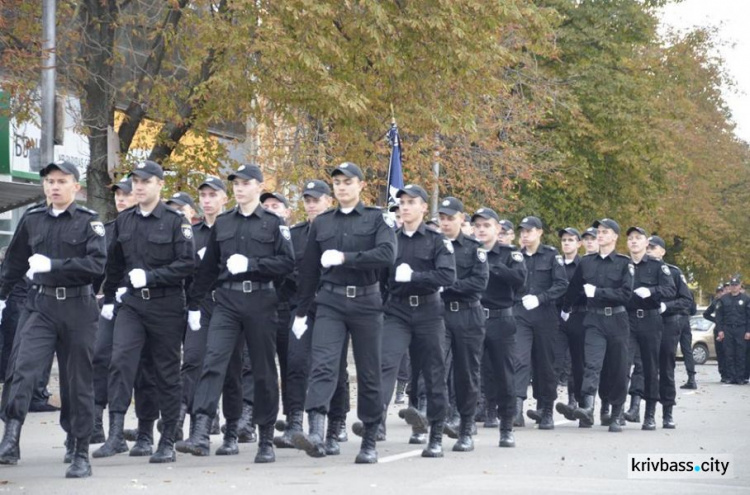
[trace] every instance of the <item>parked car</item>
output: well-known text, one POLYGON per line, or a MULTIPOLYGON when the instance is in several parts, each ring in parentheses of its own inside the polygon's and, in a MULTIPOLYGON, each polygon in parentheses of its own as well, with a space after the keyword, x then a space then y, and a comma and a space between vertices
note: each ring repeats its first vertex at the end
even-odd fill
MULTIPOLYGON (((716 323, 707 320, 699 314, 690 318, 690 324, 692 332, 692 346, 693 356, 696 364, 704 364, 710 359, 716 359, 716 355, 713 330, 716 323)), ((677 358, 683 358, 679 344, 677 350, 677 358)))

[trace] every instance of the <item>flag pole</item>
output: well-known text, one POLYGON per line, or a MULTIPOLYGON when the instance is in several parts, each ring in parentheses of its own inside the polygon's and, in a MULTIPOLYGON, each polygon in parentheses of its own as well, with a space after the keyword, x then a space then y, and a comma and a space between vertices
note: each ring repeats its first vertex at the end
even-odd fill
MULTIPOLYGON (((394 144, 391 142, 391 153, 390 153, 388 170, 386 178, 386 183, 385 206, 386 210, 389 206, 390 196, 390 184, 391 170, 393 159, 394 144)), ((388 133, 390 136, 390 132, 396 124, 395 114, 393 105, 391 102, 390 106, 392 119, 391 122, 392 126, 388 133)))

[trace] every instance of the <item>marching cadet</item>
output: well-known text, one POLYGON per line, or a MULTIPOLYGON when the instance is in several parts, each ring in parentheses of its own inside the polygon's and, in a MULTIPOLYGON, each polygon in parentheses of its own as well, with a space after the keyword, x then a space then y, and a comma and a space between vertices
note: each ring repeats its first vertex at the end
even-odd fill
MULTIPOLYGON (((674 297, 669 297, 662 300, 660 307, 664 324, 659 352, 659 394, 663 409, 663 428, 672 429, 676 427, 673 417, 673 408, 675 404, 676 390, 674 374, 676 361, 676 349, 684 327, 690 328, 690 313, 694 304, 693 295, 681 270, 674 265, 666 264, 670 271, 673 282, 676 288, 676 293, 674 297)), ((656 260, 662 260, 666 252, 666 244, 660 236, 651 236, 648 240, 647 254, 656 260)))
POLYGON ((523 254, 515 248, 498 242, 498 235, 500 231, 500 220, 496 212, 489 208, 481 208, 471 217, 477 239, 482 243, 487 255, 489 274, 488 284, 481 301, 486 321, 486 332, 484 344, 490 365, 495 387, 494 396, 497 402, 496 410, 490 412, 500 419, 500 447, 516 447, 513 432, 513 420, 516 413, 515 386, 514 374, 515 368, 516 321, 513 307, 516 291, 523 287, 526 277, 526 268, 523 254))
POLYGON ((263 173, 256 164, 241 165, 227 179, 232 182, 237 206, 230 211, 218 216, 210 235, 206 251, 190 291, 188 316, 191 329, 200 328, 200 303, 215 284, 219 285, 215 292, 216 305, 209 324, 207 348, 200 379, 196 386, 193 409, 196 424, 189 439, 178 443, 178 451, 195 455, 207 455, 210 443, 209 436, 210 424, 215 414, 231 355, 236 348, 239 336, 244 336, 253 367, 254 389, 254 422, 259 425, 260 435, 255 463, 276 462, 273 447, 273 429, 278 413, 279 391, 275 360, 276 348, 276 308, 277 298, 274 281, 293 271, 294 261, 289 229, 280 217, 263 209, 259 200, 263 184, 263 173))
POLYGON ((446 424, 446 434, 458 440, 451 450, 461 452, 474 450, 472 431, 479 392, 479 373, 485 335, 485 318, 480 300, 487 287, 489 272, 487 261, 487 253, 480 242, 465 235, 461 228, 464 215, 464 204, 455 197, 446 197, 441 202, 438 210, 442 232, 453 245, 456 269, 456 280, 451 286, 446 286, 441 294, 445 310, 444 316, 447 333, 446 353, 452 354, 453 370, 451 380, 455 392, 456 407, 461 417, 457 432, 446 424))
POLYGON ((581 400, 574 416, 586 425, 594 425, 594 396, 599 385, 605 353, 608 357, 608 369, 604 372, 610 376, 607 395, 612 405, 612 420, 609 426, 610 433, 623 431, 619 420, 626 395, 628 383, 628 359, 629 323, 626 306, 632 295, 634 268, 629 257, 614 252, 621 227, 614 220, 606 218, 594 222, 593 227, 597 229, 598 253, 584 256, 574 274, 564 299, 563 312, 569 315, 573 306, 577 304, 582 293, 587 296, 587 313, 584 319, 585 331, 585 369, 581 392, 581 400))
MULTIPOLYGON (((633 402, 637 405, 641 397, 646 397, 646 409, 642 426, 642 430, 655 430, 655 413, 656 405, 659 400, 659 353, 664 325, 661 314, 667 308, 660 305, 664 301, 676 296, 676 288, 669 268, 665 263, 647 255, 648 237, 645 230, 639 227, 631 227, 627 230, 628 246, 635 271, 634 275, 633 290, 634 295, 627 304, 630 323, 630 362, 633 362, 636 346, 640 351, 643 373, 643 379, 630 379, 636 385, 632 393, 633 402)), ((625 414, 627 421, 632 420, 625 414)))
POLYGON ((557 381, 554 370, 555 344, 557 337, 559 317, 555 301, 564 294, 568 285, 568 281, 562 258, 554 247, 541 244, 543 229, 541 220, 533 216, 524 217, 519 225, 522 248, 527 271, 526 285, 516 293, 516 307, 513 312, 517 322, 516 372, 515 376, 516 382, 517 410, 522 411, 532 373, 534 377, 533 393, 537 403, 537 409, 527 411, 527 416, 539 422, 539 429, 554 429, 553 411, 554 403, 557 397, 557 381))
MULTIPOLYGON (((439 289, 452 285, 455 280, 455 262, 452 243, 438 232, 429 228, 424 220, 429 205, 426 191, 418 185, 409 184, 397 192, 403 225, 397 232, 397 253, 395 265, 390 268, 386 285, 388 294, 385 310, 382 339, 382 396, 385 411, 394 392, 399 364, 408 349, 412 365, 412 376, 423 375, 427 400, 426 418, 429 425, 429 443, 422 453, 422 457, 443 457, 442 437, 447 405, 444 349, 446 332, 439 289)), ((425 434, 427 425, 421 423, 422 416, 413 406, 405 412, 405 419, 413 428, 414 433, 425 434)))
POLYGON ((299 299, 292 331, 299 339, 308 328, 307 318, 313 298, 316 304, 316 315, 312 338, 311 369, 305 408, 308 413, 309 434, 295 433, 294 444, 312 457, 325 457, 324 432, 325 417, 339 380, 340 361, 347 334, 351 336, 358 381, 358 416, 364 426, 363 439, 356 463, 377 463, 376 436, 384 412, 381 391, 381 345, 383 316, 379 278, 380 270, 393 266, 396 246, 394 224, 388 213, 374 207, 366 207, 359 198, 365 185, 364 174, 356 164, 345 162, 332 171, 333 189, 339 206, 319 215, 311 225, 304 257, 305 262, 300 268, 299 299))
MULTIPOLYGON (((727 375, 723 342, 718 339, 719 328, 714 324, 714 339, 717 361, 717 365, 720 376, 720 383, 730 383, 727 375)), ((714 295, 709 305, 703 313, 703 317, 707 320, 716 323, 715 313, 718 302, 728 291, 728 284, 720 283, 717 287, 714 295)), ((683 355, 692 351, 692 343, 685 349, 681 339, 681 347, 683 355)), ((681 388, 686 388, 684 384, 681 388)))
POLYGON ((16 464, 20 458, 19 443, 21 428, 27 414, 36 380, 56 350, 61 373, 61 396, 63 400, 61 424, 64 430, 75 438, 74 457, 66 473, 66 478, 83 478, 92 474, 88 456, 90 437, 94 425, 92 359, 97 328, 98 308, 92 284, 102 273, 106 259, 105 230, 96 213, 75 204, 75 195, 80 189, 78 169, 70 162, 58 161, 48 165, 40 171, 40 177, 44 180, 48 206, 41 206, 29 211, 22 219, 7 253, 0 279, 0 313, 8 295, 25 274, 37 285, 37 296, 29 299, 30 313, 16 337, 20 340, 11 383, 4 385, 10 388, 5 414, 6 422, 4 435, 0 447, 0 464, 16 464))
POLYGON ((106 442, 94 453, 94 457, 108 457, 124 451, 124 417, 129 405, 143 349, 150 353, 154 371, 160 411, 164 426, 157 450, 149 459, 150 463, 175 462, 174 436, 180 410, 180 353, 185 324, 185 309, 184 280, 192 274, 195 266, 193 232, 182 214, 164 204, 159 198, 164 184, 164 170, 156 163, 148 160, 141 163, 129 174, 137 206, 124 211, 116 218, 112 242, 110 246, 104 288, 104 303, 101 313, 104 318, 112 320, 117 287, 126 279, 128 288, 122 299, 115 325, 108 388, 110 415, 109 434, 106 442))
POLYGON ((198 218, 198 211, 195 203, 192 197, 187 193, 183 191, 172 194, 170 198, 165 201, 165 204, 181 212, 186 219, 188 223, 192 225, 194 221, 198 218))
POLYGON ((725 363, 727 383, 734 384, 745 384, 749 382, 745 379, 746 353, 747 342, 750 338, 750 297, 742 291, 740 278, 736 276, 730 280, 727 293, 721 297, 716 306, 716 325, 718 329, 717 339, 724 345, 725 363))

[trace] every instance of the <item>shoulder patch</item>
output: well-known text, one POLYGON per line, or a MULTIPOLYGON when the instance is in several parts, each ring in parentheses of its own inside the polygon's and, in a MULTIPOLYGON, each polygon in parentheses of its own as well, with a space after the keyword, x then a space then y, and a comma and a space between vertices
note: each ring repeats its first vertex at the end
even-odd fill
POLYGON ((477 249, 477 259, 478 259, 480 263, 485 263, 487 260, 487 254, 486 250, 482 249, 477 249))
POLYGON ((671 276, 671 273, 667 265, 665 264, 662 265, 662 270, 665 275, 670 276, 671 276))
POLYGON ((105 236, 105 229, 103 223, 99 221, 92 221, 94 222, 90 222, 92 229, 97 235, 101 237, 105 236))
POLYGON ((454 248, 452 243, 453 242, 446 238, 443 238, 442 240, 448 251, 452 254, 454 253, 454 248))
POLYGON ((560 255, 556 255, 555 258, 557 262, 560 266, 564 266, 564 261, 562 256, 560 255))
POLYGON ((382 214, 384 222, 391 228, 395 228, 396 224, 393 218, 391 217, 389 212, 383 212, 382 214))
POLYGON ((88 208, 84 206, 80 206, 79 204, 78 209, 91 215, 97 215, 97 212, 88 208))
POLYGON ((280 224, 279 229, 282 235, 287 241, 291 241, 291 235, 289 227, 285 225, 281 225, 280 224))
POLYGON ((181 231, 183 235, 186 239, 192 239, 193 237, 193 233, 192 226, 191 226, 187 224, 182 224, 181 227, 181 231))
POLYGON ((634 267, 635 266, 631 263, 628 264, 628 269, 632 277, 633 276, 634 276, 635 271, 634 267))
POLYGON ((511 255, 512 259, 516 262, 522 262, 523 260, 523 254, 519 251, 514 251, 511 255))

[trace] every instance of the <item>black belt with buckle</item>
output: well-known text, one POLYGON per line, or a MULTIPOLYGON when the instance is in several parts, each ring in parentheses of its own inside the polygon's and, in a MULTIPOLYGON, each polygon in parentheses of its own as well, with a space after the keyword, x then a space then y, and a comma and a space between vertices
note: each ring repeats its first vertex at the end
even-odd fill
POLYGON ((645 318, 647 316, 659 316, 659 309, 637 309, 635 310, 629 310, 629 314, 635 316, 639 319, 645 318))
POLYGON ((430 303, 440 302, 440 295, 437 291, 433 293, 424 295, 410 295, 406 296, 394 295, 392 297, 392 301, 403 304, 407 304, 411 307, 418 307, 430 303))
POLYGON ((346 286, 333 284, 329 282, 322 283, 322 288, 335 294, 344 295, 348 298, 354 298, 381 292, 380 291, 379 283, 366 286, 346 286))
POLYGON ((161 287, 159 288, 151 288, 129 289, 127 293, 140 298, 144 300, 148 300, 156 298, 160 298, 172 295, 182 294, 183 290, 181 287, 161 287))
POLYGON ((258 290, 267 290, 274 289, 275 287, 273 282, 263 282, 245 281, 240 282, 225 282, 220 285, 220 287, 226 289, 239 292, 247 293, 251 293, 258 290))
POLYGON ((452 312, 458 312, 462 310, 465 310, 478 307, 481 305, 479 301, 472 301, 468 302, 460 301, 445 301, 444 303, 446 309, 452 312))
POLYGON ((68 287, 57 287, 40 285, 37 290, 39 294, 51 297, 55 297, 58 300, 64 300, 75 297, 89 296, 94 294, 92 285, 87 285, 68 287))
POLYGON ((504 317, 513 317, 513 307, 498 309, 494 309, 484 308, 485 319, 504 317))
POLYGON ((611 316, 615 314, 623 313, 627 311, 624 306, 614 306, 616 307, 592 308, 588 309, 596 314, 607 316, 611 316))
POLYGON ((569 312, 570 314, 581 313, 585 313, 587 310, 586 306, 573 306, 569 312))

